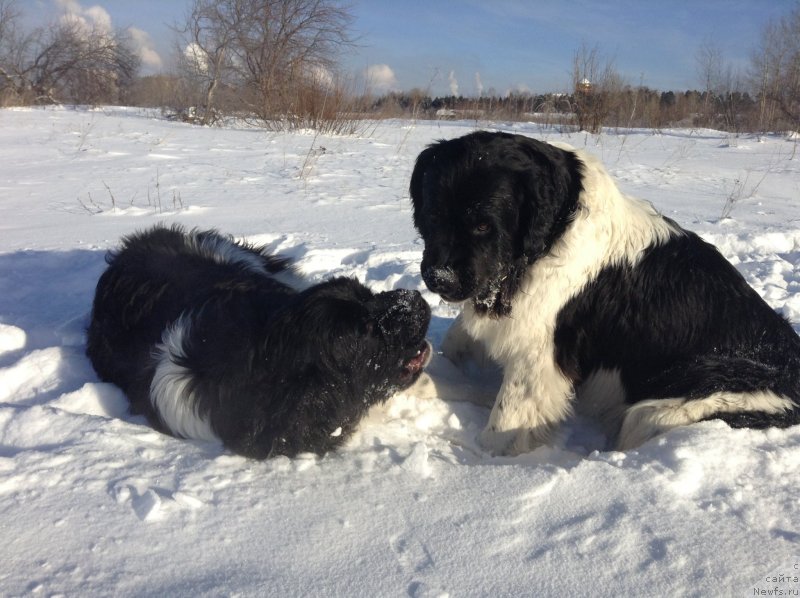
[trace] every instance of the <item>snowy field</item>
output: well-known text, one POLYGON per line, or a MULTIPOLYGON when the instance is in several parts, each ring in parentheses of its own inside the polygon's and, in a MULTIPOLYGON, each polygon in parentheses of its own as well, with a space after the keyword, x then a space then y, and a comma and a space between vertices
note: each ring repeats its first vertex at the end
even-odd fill
POLYGON ((306 596, 423 597, 446 596, 739 596, 800 594, 800 528, 800 429, 760 431, 732 430, 715 421, 678 429, 629 453, 612 452, 590 422, 571 420, 556 446, 515 458, 494 458, 482 452, 474 439, 488 418, 488 409, 473 404, 397 396, 368 419, 345 449, 336 454, 254 462, 228 453, 216 444, 181 441, 160 434, 127 413, 125 399, 115 387, 99 382, 84 354, 84 328, 105 252, 124 234, 161 222, 216 228, 296 258, 302 271, 319 281, 332 274, 354 276, 376 290, 419 288, 434 308, 430 336, 436 348, 456 313, 424 289, 419 273, 422 246, 413 229, 407 187, 415 156, 433 139, 456 137, 477 128, 508 130, 583 147, 601 158, 626 192, 651 200, 661 211, 715 243, 771 305, 800 328, 800 147, 784 136, 735 138, 710 130, 609 131, 599 136, 562 134, 533 125, 477 122, 380 122, 360 138, 268 133, 244 128, 197 128, 136 110, 0 110, 0 531, 0 596, 306 596))

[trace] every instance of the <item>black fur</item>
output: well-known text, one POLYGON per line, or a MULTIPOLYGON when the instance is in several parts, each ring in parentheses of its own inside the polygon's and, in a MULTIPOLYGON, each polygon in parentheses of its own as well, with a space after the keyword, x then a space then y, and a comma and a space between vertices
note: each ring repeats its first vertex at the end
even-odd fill
POLYGON ((214 433, 231 451, 257 459, 309 451, 322 454, 341 445, 370 407, 416 381, 429 349, 424 339, 431 311, 418 292, 402 290, 375 294, 354 279, 336 278, 300 291, 279 279, 294 276, 288 261, 268 254, 265 250, 237 243, 212 231, 185 233, 180 227, 156 228, 124 238, 121 248, 107 257, 109 266, 98 282, 89 332, 87 353, 101 379, 119 385, 128 397, 134 413, 143 413, 159 429, 172 434, 151 398, 151 384, 157 365, 156 350, 165 334, 179 319, 188 326, 179 365, 187 370, 190 382, 183 400, 192 401, 195 414, 209 422, 214 433), (226 260, 198 249, 204 242, 240 248, 245 260, 226 260))
MULTIPOLYGON (((619 369, 629 404, 648 399, 684 397, 695 400, 720 391, 739 392, 772 391, 800 405, 800 339, 788 322, 772 310, 716 248, 688 231, 663 245, 650 248, 637 266, 609 266, 580 293, 567 302, 559 314, 555 336, 557 363, 577 385, 598 368, 619 369)), ((776 414, 753 413, 722 417, 735 427, 787 426, 800 422, 800 410, 776 414)))

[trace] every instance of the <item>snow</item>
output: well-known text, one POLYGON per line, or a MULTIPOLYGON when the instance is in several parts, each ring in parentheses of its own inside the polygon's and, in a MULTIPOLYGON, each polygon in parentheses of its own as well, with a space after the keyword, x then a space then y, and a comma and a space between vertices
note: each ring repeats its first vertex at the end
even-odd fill
MULTIPOLYGON (((202 128, 167 121, 142 109, 0 109, 0 517, 4 540, 0 549, 0 595, 339 596, 520 596, 524 595, 751 596, 768 591, 800 592, 800 449, 800 430, 732 430, 717 421, 677 429, 628 453, 609 451, 598 428, 578 417, 566 425, 556 444, 516 458, 494 458, 481 451, 475 438, 489 417, 487 407, 402 394, 371 414, 343 450, 320 459, 311 455, 257 462, 231 455, 215 443, 182 441, 160 434, 127 413, 126 399, 116 387, 99 382, 84 354, 83 331, 105 252, 127 233, 160 222, 215 228, 296 258, 302 272, 318 281, 333 274, 355 276, 376 290, 418 288, 434 308, 430 337, 436 349, 457 312, 424 289, 419 273, 422 246, 412 226, 407 187, 416 154, 432 140, 459 136, 477 127, 515 131, 584 148, 601 158, 626 192, 651 200, 664 213, 718 245, 766 300, 798 326, 800 319, 800 165, 795 141, 780 135, 730 140, 728 134, 707 130, 610 130, 598 136, 567 134, 525 123, 387 121, 374 124, 364 137, 329 137, 308 132, 269 133, 244 127, 202 128)), ((451 373, 440 356, 430 366, 451 373)))

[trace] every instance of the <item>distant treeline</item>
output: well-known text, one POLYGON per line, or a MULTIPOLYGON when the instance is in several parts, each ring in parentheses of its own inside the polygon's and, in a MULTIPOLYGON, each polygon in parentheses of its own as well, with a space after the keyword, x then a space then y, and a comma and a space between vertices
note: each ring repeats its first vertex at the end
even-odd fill
MULTIPOLYGON (((584 89, 571 94, 555 93, 540 94, 522 93, 474 98, 459 96, 432 97, 418 90, 407 92, 393 92, 378 96, 346 94, 328 98, 326 118, 347 120, 351 124, 363 119, 383 119, 387 118, 535 122, 557 127, 595 132, 601 127, 624 128, 710 128, 737 133, 797 130, 798 124, 778 110, 766 110, 767 98, 752 96, 747 92, 716 93, 712 91, 659 91, 643 87, 625 87, 616 91, 584 89)), ((184 120, 199 120, 204 110, 193 103, 185 81, 178 77, 156 76, 137 80, 126 95, 132 105, 165 108, 184 120)), ((222 89, 217 92, 216 118, 247 112, 235 89, 222 89)), ((325 91, 320 89, 316 104, 321 107, 325 102, 325 91)))
POLYGON ((745 92, 734 92, 720 95, 696 90, 663 92, 643 87, 634 88, 629 87, 612 92, 604 91, 601 96, 593 97, 591 88, 572 94, 541 94, 513 93, 503 97, 490 97, 470 98, 450 96, 433 98, 410 93, 391 93, 374 100, 370 106, 372 113, 388 116, 446 119, 461 119, 531 121, 554 125, 569 126, 590 130, 596 125, 610 127, 664 128, 669 127, 706 127, 730 131, 757 131, 767 129, 783 130, 790 124, 776 119, 771 123, 761 122, 759 101, 745 92))

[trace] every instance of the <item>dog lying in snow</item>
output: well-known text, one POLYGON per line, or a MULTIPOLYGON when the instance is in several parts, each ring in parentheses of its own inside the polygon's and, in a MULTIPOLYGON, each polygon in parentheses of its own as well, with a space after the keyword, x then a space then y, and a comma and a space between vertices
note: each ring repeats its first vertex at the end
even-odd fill
POLYGON ((442 349, 456 364, 485 352, 503 368, 503 380, 481 442, 494 453, 519 454, 546 442, 577 402, 583 412, 598 416, 616 435, 619 449, 629 449, 672 427, 708 419, 720 419, 735 427, 786 427, 800 422, 800 339, 788 322, 773 311, 714 247, 660 214, 648 203, 623 195, 598 160, 579 150, 506 133, 479 132, 433 144, 419 154, 410 182, 414 222, 425 244, 421 270, 427 287, 448 302, 463 303, 463 310, 443 341, 442 349))
POLYGON ((101 379, 118 385, 127 395, 133 412, 144 414, 156 428, 181 438, 218 439, 233 452, 256 459, 310 451, 322 454, 343 444, 370 407, 417 381, 432 352, 425 338, 431 310, 418 292, 400 290, 375 294, 352 278, 335 278, 313 286, 294 272, 287 260, 211 231, 185 233, 180 227, 157 227, 125 238, 120 249, 108 255, 108 268, 98 282, 88 334, 87 354, 101 379))

